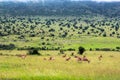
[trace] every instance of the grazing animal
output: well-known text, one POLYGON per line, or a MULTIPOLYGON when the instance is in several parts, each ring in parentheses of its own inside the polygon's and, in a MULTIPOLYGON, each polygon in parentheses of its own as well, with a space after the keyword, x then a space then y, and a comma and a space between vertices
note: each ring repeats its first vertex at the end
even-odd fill
POLYGON ((83 58, 83 61, 87 61, 89 64, 90 62, 91 61, 86 58, 83 58))
POLYGON ((102 57, 104 56, 100 55, 101 58, 104 58, 102 57))
POLYGON ((74 56, 74 58, 78 58, 78 56, 74 56))
POLYGON ((100 61, 103 57, 101 54, 98 58, 99 60, 100 61))
POLYGON ((54 58, 52 57, 50 57, 49 60, 54 60, 54 58))
POLYGON ((82 61, 82 58, 78 57, 77 56, 77 61, 82 61))
POLYGON ((87 56, 83 56, 82 62, 83 61, 88 61, 86 62, 90 63, 90 60, 85 57, 87 56))
POLYGON ((62 56, 63 58, 67 56, 66 54, 62 56))
POLYGON ((71 56, 74 56, 74 53, 71 53, 71 56))
POLYGON ((45 57, 44 60, 47 60, 45 57))
POLYGON ((72 58, 70 57, 65 60, 68 61, 72 58))
POLYGON ((19 55, 15 55, 23 59, 24 59, 28 56, 25 54, 17 54, 19 55))

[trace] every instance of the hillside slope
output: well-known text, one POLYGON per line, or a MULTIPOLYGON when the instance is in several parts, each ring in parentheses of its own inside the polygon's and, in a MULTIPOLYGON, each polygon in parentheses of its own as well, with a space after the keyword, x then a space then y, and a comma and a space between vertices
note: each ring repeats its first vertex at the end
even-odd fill
POLYGON ((30 2, 26 3, 18 2, 1 2, 0 5, 0 15, 11 15, 15 16, 14 15, 18 16, 23 15, 40 15, 49 16, 53 15, 60 16, 79 16, 86 15, 95 16, 100 15, 110 17, 116 17, 120 16, 120 2, 111 2, 109 3, 105 2, 107 3, 102 2, 100 3, 89 1, 48 1, 43 4, 42 2, 34 3, 30 2))

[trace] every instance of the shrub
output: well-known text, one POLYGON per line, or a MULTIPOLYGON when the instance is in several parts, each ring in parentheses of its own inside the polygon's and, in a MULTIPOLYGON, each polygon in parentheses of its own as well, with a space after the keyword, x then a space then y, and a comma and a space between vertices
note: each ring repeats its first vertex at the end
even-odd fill
POLYGON ((74 51, 76 50, 72 48, 70 48, 66 50, 70 51, 74 51))
POLYGON ((105 32, 103 35, 103 37, 106 37, 107 36, 105 32))
POLYGON ((116 49, 120 49, 120 47, 116 47, 116 49))
POLYGON ((111 51, 111 49, 109 48, 97 48, 94 50, 99 51, 111 51))
POLYGON ((60 54, 64 54, 64 50, 61 49, 60 52, 60 54))
POLYGON ((9 45, 5 44, 0 44, 0 50, 12 50, 16 48, 17 47, 13 44, 7 44, 9 45))
POLYGON ((28 51, 28 55, 42 55, 37 51, 39 50, 33 48, 28 51))
POLYGON ((91 51, 92 51, 92 48, 88 49, 91 51))
POLYGON ((85 51, 85 48, 80 46, 78 49, 78 54, 82 55, 85 51))

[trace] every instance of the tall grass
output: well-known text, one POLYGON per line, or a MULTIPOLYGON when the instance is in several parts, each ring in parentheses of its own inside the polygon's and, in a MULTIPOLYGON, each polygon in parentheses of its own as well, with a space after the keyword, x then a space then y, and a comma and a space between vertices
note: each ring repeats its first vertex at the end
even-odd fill
MULTIPOLYGON (((120 62, 120 58, 119 60, 120 55, 119 52, 93 52, 95 51, 89 52, 85 52, 84 56, 85 54, 89 60, 90 59, 91 62, 90 63, 84 62, 77 62, 75 58, 73 56, 72 59, 69 61, 65 61, 65 58, 62 57, 62 55, 57 56, 57 51, 51 51, 45 52, 47 51, 43 51, 41 52, 44 56, 27 56, 26 60, 16 56, 0 56, 0 80, 119 80, 120 68, 119 70, 120 62), (49 59, 50 56, 45 56, 48 52, 50 54, 54 54, 55 55, 51 55, 56 59, 52 61, 48 60, 44 60, 43 58, 45 58, 49 59), (101 53, 103 55, 103 59, 100 61, 99 62, 98 57, 101 53)), ((64 52, 68 55, 66 56, 69 57, 71 52, 64 52)), ((18 52, 19 51, 12 51, 14 52, 9 54, 14 54, 18 52)), ((4 50, 3 53, 4 55, 4 50)), ((73 52, 76 53, 78 52, 73 52)))

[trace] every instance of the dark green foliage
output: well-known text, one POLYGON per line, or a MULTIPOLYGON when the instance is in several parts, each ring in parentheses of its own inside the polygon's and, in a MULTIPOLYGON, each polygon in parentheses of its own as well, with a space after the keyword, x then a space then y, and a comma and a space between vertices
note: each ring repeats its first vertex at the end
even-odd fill
POLYGON ((28 51, 28 55, 41 55, 38 51, 37 49, 32 48, 28 51))
POLYGON ((0 50, 12 50, 16 48, 17 47, 13 44, 8 44, 10 45, 4 44, 0 44, 0 50))
POLYGON ((120 50, 120 47, 117 47, 115 48, 120 50))
POLYGON ((83 55, 84 51, 85 53, 85 48, 80 46, 78 49, 78 54, 83 55))
POLYGON ((103 37, 106 37, 107 36, 105 32, 103 35, 103 37))
POLYGON ((92 48, 90 48, 89 51, 92 51, 92 48))
POLYGON ((76 50, 72 48, 70 48, 66 50, 70 51, 74 51, 76 50))
POLYGON ((99 51, 112 51, 112 49, 110 48, 97 48, 94 50, 99 51))
MULTIPOLYGON (((8 2, 10 3, 5 2, 0 4, 0 6, 1 10, 2 10, 0 15, 9 15, 7 14, 14 16, 19 16, 23 15, 21 16, 31 15, 29 16, 34 15, 32 16, 36 15, 49 16, 55 15, 60 16, 65 16, 67 15, 72 16, 89 15, 101 15, 105 16, 112 17, 120 16, 119 9, 120 11, 120 2, 103 3, 99 3, 86 1, 81 2, 80 0, 80 2, 70 1, 60 0, 62 1, 53 0, 55 1, 49 2, 52 0, 45 2, 45 6, 42 5, 42 3, 30 3, 32 2, 26 3, 16 3, 8 2), (64 4, 67 4, 67 6, 64 6, 64 4), (7 4, 7 8, 6 6, 7 4), (31 5, 33 6, 30 6, 31 5)), ((54 21, 55 20, 45 20, 47 21, 46 24, 47 26, 51 25, 54 21)), ((100 25, 104 26, 105 24, 103 23, 100 25)), ((29 20, 32 24, 32 20, 30 19, 29 20)), ((85 20, 86 23, 90 22, 86 20, 85 20)), ((38 23, 36 22, 36 24, 40 24, 38 23)), ((93 27, 96 25, 92 25, 93 27)), ((14 21, 11 22, 15 23, 14 21)), ((70 27, 69 25, 66 26, 70 27)), ((75 27, 75 24, 74 25, 75 27)))
POLYGON ((50 29, 49 32, 55 32, 55 29, 50 29))
POLYGON ((60 54, 64 54, 64 50, 61 49, 60 52, 60 54))
POLYGON ((120 34, 119 30, 120 30, 119 26, 120 24, 118 18, 116 18, 112 20, 112 18, 107 18, 105 17, 99 20, 100 16, 99 17, 95 19, 93 18, 88 18, 92 16, 89 15, 89 17, 83 17, 80 21, 77 19, 82 18, 82 17, 74 18, 76 17, 67 18, 63 17, 59 18, 60 17, 53 17, 55 18, 49 17, 50 18, 45 17, 41 19, 40 15, 39 17, 20 16, 22 17, 8 17, 0 16, 0 36, 18 35, 18 39, 25 40, 26 36, 32 37, 36 37, 41 36, 40 40, 41 39, 44 40, 46 36, 47 37, 53 37, 66 38, 79 35, 83 35, 83 34, 91 36, 93 35, 106 37, 108 36, 115 37, 115 36, 119 38, 119 34, 120 34), (51 21, 51 19, 55 20, 51 22, 52 24, 52 26, 47 27, 46 23, 46 19, 47 21, 51 21), (87 26, 83 26, 82 22, 86 21, 85 22, 87 21, 87 24, 85 24, 87 26), (110 28, 109 33, 105 32, 109 30, 107 29, 110 28), (37 23, 36 26, 33 22, 37 23), (103 24, 104 22, 104 26, 100 26, 103 24), (111 26, 107 26, 108 25, 108 24, 111 25, 111 26), (107 28, 104 27, 106 26, 109 27, 107 28), (112 23, 117 22, 114 24, 112 23), (8 24, 9 22, 10 24, 10 25, 8 24), (111 27, 112 25, 114 26, 112 27, 111 27), (19 27, 18 25, 19 22, 19 27), (80 22, 81 24, 79 24, 80 22), (56 25, 56 29, 55 27, 56 25))

